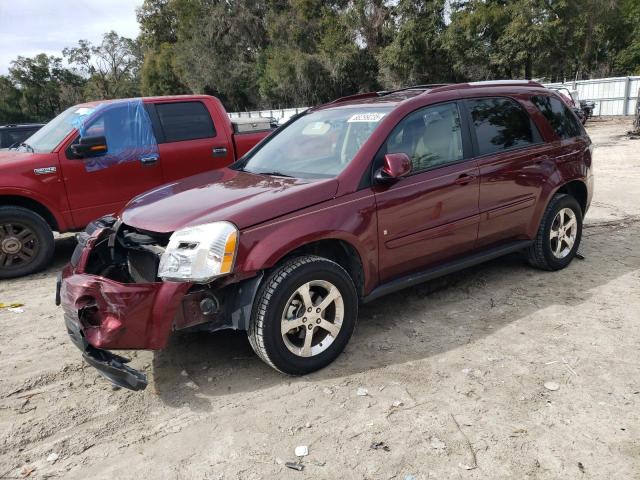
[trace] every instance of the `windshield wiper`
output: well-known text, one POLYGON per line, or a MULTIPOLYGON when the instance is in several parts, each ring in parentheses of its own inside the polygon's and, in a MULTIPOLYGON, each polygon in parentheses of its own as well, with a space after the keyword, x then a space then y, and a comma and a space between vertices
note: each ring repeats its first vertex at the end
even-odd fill
POLYGON ((287 175, 280 172, 274 171, 270 171, 272 172, 256 172, 257 174, 261 175, 280 176, 278 177, 294 178, 290 175, 287 175))

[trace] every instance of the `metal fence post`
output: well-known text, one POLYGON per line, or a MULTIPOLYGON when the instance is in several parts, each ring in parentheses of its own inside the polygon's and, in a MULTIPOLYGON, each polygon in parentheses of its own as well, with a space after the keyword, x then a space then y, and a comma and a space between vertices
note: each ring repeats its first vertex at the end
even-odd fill
POLYGON ((631 79, 628 75, 625 80, 625 91, 624 96, 623 111, 623 115, 627 116, 629 113, 628 114, 628 109, 630 97, 630 89, 631 79))

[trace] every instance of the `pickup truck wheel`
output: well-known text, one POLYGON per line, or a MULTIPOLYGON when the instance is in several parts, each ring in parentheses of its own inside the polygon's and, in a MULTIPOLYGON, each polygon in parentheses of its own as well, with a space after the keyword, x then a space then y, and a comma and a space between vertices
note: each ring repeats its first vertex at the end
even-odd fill
POLYGON ((533 244, 525 252, 528 262, 534 267, 546 270, 559 270, 565 268, 575 256, 580 244, 582 232, 582 209, 575 198, 566 194, 556 194, 551 200, 545 211, 539 230, 533 244))
POLYGON ((338 263, 316 256, 303 256, 288 261, 274 270, 261 287, 256 298, 248 333, 250 343, 260 358, 275 369, 287 374, 300 375, 320 369, 332 362, 344 349, 354 330, 357 317, 358 299, 355 287, 348 273, 338 263))
POLYGON ((0 208, 0 278, 11 278, 26 275, 42 269, 51 261, 54 251, 54 243, 53 234, 49 226, 41 216, 34 212, 25 208, 5 206, 0 208))

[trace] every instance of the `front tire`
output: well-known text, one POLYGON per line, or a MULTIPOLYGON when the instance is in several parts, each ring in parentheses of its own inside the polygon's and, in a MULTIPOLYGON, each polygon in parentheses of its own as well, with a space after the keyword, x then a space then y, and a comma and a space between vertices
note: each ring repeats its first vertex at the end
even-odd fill
POLYGON ((52 259, 55 247, 53 234, 48 224, 40 215, 26 208, 9 206, 2 206, 0 210, 0 278, 4 279, 18 277, 39 271, 47 266, 52 259))
POLYGON ((273 271, 265 281, 257 294, 249 327, 248 336, 251 346, 261 359, 280 372, 293 375, 301 375, 321 369, 336 359, 344 349, 354 330, 357 318, 358 298, 354 284, 348 273, 339 264, 324 258, 310 255, 291 259, 273 271))
POLYGON ((552 271, 563 269, 570 264, 577 252, 581 241, 583 222, 581 207, 575 198, 566 194, 557 194, 552 197, 545 211, 537 234, 533 244, 525 251, 525 255, 530 265, 542 269, 552 271))

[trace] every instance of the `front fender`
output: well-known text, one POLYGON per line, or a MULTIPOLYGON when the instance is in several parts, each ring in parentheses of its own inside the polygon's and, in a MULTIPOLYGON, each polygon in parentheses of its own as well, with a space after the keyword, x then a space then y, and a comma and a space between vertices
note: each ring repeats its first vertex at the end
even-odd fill
POLYGON ((377 285, 377 270, 378 256, 377 221, 374 194, 367 190, 326 202, 246 230, 241 233, 236 272, 249 273, 271 268, 292 251, 309 244, 323 240, 340 240, 352 246, 359 254, 363 270, 365 295, 377 285))
MULTIPOLYGON (((66 204, 66 198, 63 190, 61 196, 62 198, 58 198, 57 192, 59 189, 56 183, 53 188, 48 188, 50 195, 44 195, 33 189, 13 186, 0 186, 0 203, 3 197, 16 197, 25 200, 26 205, 34 202, 49 212, 55 220, 60 232, 67 231, 73 229, 73 223, 66 204)), ((12 180, 9 178, 4 180, 9 184, 12 180)))

